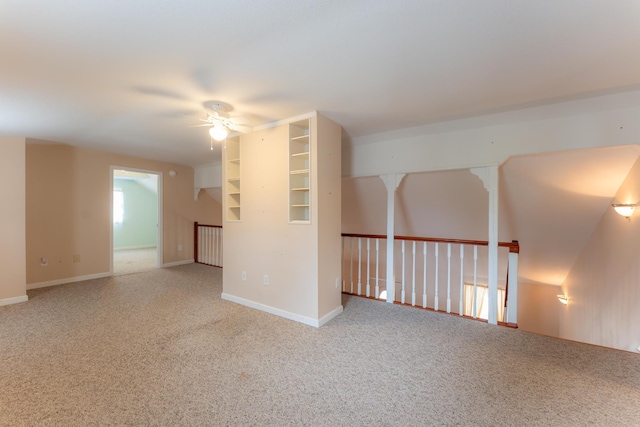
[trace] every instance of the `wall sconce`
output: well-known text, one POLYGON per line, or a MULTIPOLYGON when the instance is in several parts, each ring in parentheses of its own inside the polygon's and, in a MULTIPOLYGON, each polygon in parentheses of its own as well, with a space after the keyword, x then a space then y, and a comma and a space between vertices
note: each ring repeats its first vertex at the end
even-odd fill
POLYGON ((618 214, 630 220, 630 218, 633 213, 636 206, 636 204, 613 204, 611 205, 618 214))
POLYGON ((568 296, 564 295, 557 295, 558 300, 563 304, 566 305, 568 304, 568 300, 569 300, 568 296))

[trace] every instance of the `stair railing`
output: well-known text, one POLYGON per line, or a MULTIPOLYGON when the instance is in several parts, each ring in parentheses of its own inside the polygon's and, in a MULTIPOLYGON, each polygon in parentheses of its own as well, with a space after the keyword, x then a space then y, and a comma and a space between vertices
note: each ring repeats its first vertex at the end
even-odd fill
POLYGON ((194 258, 195 262, 218 267, 223 267, 223 262, 222 256, 223 252, 223 231, 222 226, 201 224, 194 222, 194 258))
MULTIPOLYGON (((445 312, 480 320, 487 319, 487 275, 488 241, 406 236, 394 236, 395 254, 394 266, 396 281, 394 302, 430 310, 445 312)), ((378 299, 386 299, 386 235, 356 234, 342 233, 342 281, 343 293, 378 299)), ((519 245, 517 241, 499 243, 499 275, 498 304, 497 318, 500 324, 517 327, 517 268, 519 245)))

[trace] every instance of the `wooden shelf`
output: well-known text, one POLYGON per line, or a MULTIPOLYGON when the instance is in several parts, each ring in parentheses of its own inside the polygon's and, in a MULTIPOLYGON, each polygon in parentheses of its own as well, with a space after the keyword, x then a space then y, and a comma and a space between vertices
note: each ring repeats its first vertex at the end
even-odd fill
POLYGON ((294 175, 295 174, 307 174, 311 171, 308 169, 302 169, 300 170, 294 170, 290 171, 290 174, 294 175))
POLYGON ((311 189, 307 187, 298 187, 296 188, 291 188, 291 191, 308 191, 311 189))
POLYGON ((298 153, 293 153, 292 152, 291 157, 307 157, 309 156, 309 152, 300 152, 298 153))
POLYGON ((292 140, 290 141, 295 141, 304 139, 308 139, 309 137, 309 135, 308 134, 304 135, 289 138, 292 140))

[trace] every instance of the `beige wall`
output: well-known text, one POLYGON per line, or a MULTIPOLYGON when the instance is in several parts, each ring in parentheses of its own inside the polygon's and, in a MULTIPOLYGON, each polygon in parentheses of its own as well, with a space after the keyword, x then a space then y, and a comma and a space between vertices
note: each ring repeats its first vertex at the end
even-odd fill
POLYGON ((518 291, 518 325, 519 329, 526 331, 555 337, 559 337, 559 317, 560 311, 563 307, 555 296, 561 292, 557 286, 519 282, 518 291))
POLYGON ((0 197, 2 201, 0 211, 0 305, 18 302, 26 300, 26 284, 25 253, 26 249, 25 222, 25 138, 0 137, 0 197))
POLYGON ((195 214, 195 221, 201 224, 212 225, 222 225, 222 204, 210 196, 203 190, 201 190, 198 195, 198 199, 196 204, 197 208, 195 214))
POLYGON ((225 293, 293 314, 317 319, 317 299, 315 287, 305 285, 317 277, 317 261, 313 256, 313 249, 305 242, 315 242, 314 231, 310 225, 288 225, 288 129, 285 125, 240 136, 241 158, 241 222, 224 221, 224 255, 223 284, 225 293), (269 275, 269 286, 262 285, 264 274, 269 275), (247 272, 247 282, 241 281, 241 271, 247 272))
POLYGON ((111 166, 148 170, 163 173, 162 209, 163 225, 163 264, 193 260, 193 221, 211 205, 194 201, 193 192, 194 173, 191 167, 165 163, 58 144, 46 144, 36 140, 29 140, 26 149, 26 199, 27 283, 31 284, 105 273, 110 272, 111 204, 111 166), (40 257, 48 257, 49 265, 45 267, 40 266, 40 257), (80 263, 72 263, 75 254, 80 255, 80 263), (173 169, 178 174, 173 178, 167 173, 173 169), (183 251, 178 251, 178 245, 182 245, 183 251))
MULTIPOLYGON (((483 240, 487 240, 488 208, 488 194, 479 178, 467 170, 453 170, 447 171, 407 174, 396 191, 395 212, 395 231, 397 235, 421 236, 483 240)), ((342 199, 343 203, 342 232, 359 233, 386 234, 386 205, 387 195, 385 186, 380 177, 365 177, 363 178, 343 179, 343 187, 342 199)))
MULTIPOLYGON (((561 293, 566 293, 570 302, 560 310, 560 337, 573 340, 625 350, 635 351, 640 344, 640 285, 640 219, 637 215, 629 221, 619 215, 612 209, 608 209, 603 216, 563 284, 561 293)), ((640 201, 640 159, 631 170, 614 199, 617 203, 635 203, 640 201)))
POLYGON ((312 146, 311 157, 312 181, 311 185, 312 209, 310 224, 289 224, 289 171, 288 124, 255 132, 240 137, 241 163, 241 221, 224 221, 224 241, 223 298, 238 302, 309 324, 318 322, 322 316, 341 308, 341 291, 335 284, 340 275, 340 127, 334 123, 332 127, 323 121, 320 130, 330 129, 330 138, 337 138, 334 144, 326 146, 319 142, 316 151, 312 146), (262 281, 265 274, 269 276, 269 284, 265 286, 262 281), (247 281, 241 280, 243 270, 247 275, 247 281))

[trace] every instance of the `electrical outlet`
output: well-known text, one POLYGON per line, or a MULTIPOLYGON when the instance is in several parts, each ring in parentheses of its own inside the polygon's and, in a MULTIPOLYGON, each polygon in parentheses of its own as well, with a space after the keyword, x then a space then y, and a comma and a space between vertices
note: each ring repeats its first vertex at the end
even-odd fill
POLYGON ((340 278, 336 278, 335 284, 335 288, 338 289, 340 284, 340 278))
POLYGON ((47 266, 48 264, 48 259, 45 257, 41 257, 40 261, 40 265, 43 266, 47 266))
POLYGON ((183 248, 182 244, 179 244, 178 247, 178 251, 182 251, 183 249, 183 248))
POLYGON ((265 274, 263 280, 263 284, 266 285, 264 286, 269 285, 269 279, 268 275, 265 274))
POLYGON ((73 256, 73 263, 79 263, 80 261, 80 255, 78 254, 74 255, 73 256))
POLYGON ((242 271, 241 276, 241 280, 246 282, 247 278, 247 274, 246 271, 242 271))

